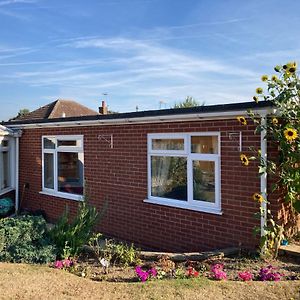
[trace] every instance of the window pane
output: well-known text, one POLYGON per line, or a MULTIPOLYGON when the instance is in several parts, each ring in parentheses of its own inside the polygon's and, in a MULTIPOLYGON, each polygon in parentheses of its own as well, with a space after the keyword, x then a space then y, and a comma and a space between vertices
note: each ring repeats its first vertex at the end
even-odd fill
POLYGON ((218 154, 218 137, 216 136, 192 136, 191 139, 191 152, 194 153, 199 153, 214 154, 218 154))
POLYGON ((58 140, 58 146, 72 146, 74 147, 79 146, 79 141, 77 140, 58 140))
POLYGON ((155 150, 184 150, 184 139, 152 139, 152 149, 155 150))
POLYGON ((83 195, 83 163, 80 161, 78 153, 70 152, 58 152, 58 191, 67 193, 83 195))
POLYGON ((55 149, 55 139, 53 138, 45 138, 43 139, 44 143, 44 149, 55 149))
POLYGON ((193 163, 193 200, 199 200, 209 202, 215 202, 215 163, 210 161, 202 161, 195 160, 193 163))
POLYGON ((1 146, 4 147, 8 147, 9 145, 9 141, 8 140, 4 140, 1 142, 1 146))
POLYGON ((45 153, 44 156, 44 186, 45 188, 54 189, 54 171, 53 166, 54 168, 53 159, 53 154, 49 153, 45 153))
POLYGON ((1 188, 3 189, 9 187, 10 185, 10 181, 9 158, 9 152, 5 151, 6 152, 2 152, 3 162, 3 176, 1 184, 1 188))
POLYGON ((187 201, 187 159, 183 157, 175 157, 153 156, 151 159, 151 195, 153 196, 174 199, 187 201))

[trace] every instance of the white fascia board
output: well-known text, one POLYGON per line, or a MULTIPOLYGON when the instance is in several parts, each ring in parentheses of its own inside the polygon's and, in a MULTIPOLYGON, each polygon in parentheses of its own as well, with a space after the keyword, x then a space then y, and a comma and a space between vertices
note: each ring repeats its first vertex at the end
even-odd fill
MULTIPOLYGON (((7 125, 7 127, 12 128, 24 129, 39 128, 67 127, 81 126, 112 125, 137 124, 154 123, 177 122, 189 121, 206 120, 215 120, 230 119, 237 116, 247 116, 247 113, 244 109, 239 111, 226 111, 222 112, 202 113, 186 114, 170 115, 147 117, 126 118, 114 119, 109 119, 87 120, 66 121, 60 122, 25 124, 7 125)), ((265 114, 273 113, 273 109, 267 108, 261 109, 253 110, 254 113, 265 114)))

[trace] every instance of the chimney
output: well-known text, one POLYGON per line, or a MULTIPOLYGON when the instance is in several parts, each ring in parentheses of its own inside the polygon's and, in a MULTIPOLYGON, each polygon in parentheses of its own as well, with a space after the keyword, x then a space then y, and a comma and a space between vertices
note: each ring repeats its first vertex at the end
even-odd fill
POLYGON ((103 106, 99 107, 99 114, 105 115, 108 114, 108 111, 105 101, 102 101, 102 105, 103 106))

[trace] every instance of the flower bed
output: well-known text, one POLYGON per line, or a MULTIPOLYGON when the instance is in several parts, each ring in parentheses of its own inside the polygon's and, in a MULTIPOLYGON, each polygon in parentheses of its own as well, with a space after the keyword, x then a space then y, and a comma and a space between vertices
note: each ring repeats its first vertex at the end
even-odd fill
POLYGON ((105 269, 97 260, 90 257, 82 257, 66 268, 67 264, 63 262, 56 262, 52 267, 68 270, 76 275, 98 281, 123 282, 145 282, 151 280, 186 279, 201 277, 205 277, 214 280, 247 281, 267 281, 300 280, 300 268, 299 261, 295 259, 275 260, 267 262, 259 259, 245 257, 216 259, 208 259, 202 262, 196 261, 188 261, 181 263, 175 263, 166 256, 162 256, 159 261, 152 262, 140 261, 139 265, 126 267, 119 265, 112 265, 105 269))

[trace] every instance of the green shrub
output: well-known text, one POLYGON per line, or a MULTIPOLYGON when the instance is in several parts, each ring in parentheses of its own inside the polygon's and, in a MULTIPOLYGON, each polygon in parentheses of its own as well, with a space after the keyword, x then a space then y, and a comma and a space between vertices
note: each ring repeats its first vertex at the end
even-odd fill
POLYGON ((51 245, 49 240, 46 226, 46 222, 42 217, 25 215, 15 218, 6 218, 0 220, 0 261, 23 263, 47 263, 55 260, 56 253, 55 252, 55 247, 51 245))
POLYGON ((87 204, 85 200, 79 204, 79 207, 77 213, 73 221, 69 221, 69 215, 68 210, 64 213, 57 223, 50 232, 51 239, 56 246, 58 251, 58 257, 64 258, 78 255, 83 245, 87 244, 89 240, 92 235, 92 230, 98 219, 98 213, 95 208, 87 204))

